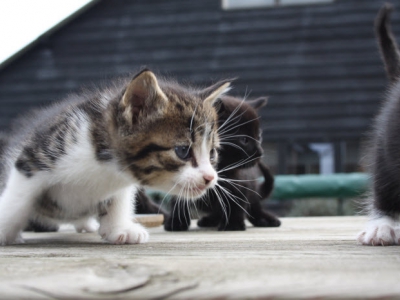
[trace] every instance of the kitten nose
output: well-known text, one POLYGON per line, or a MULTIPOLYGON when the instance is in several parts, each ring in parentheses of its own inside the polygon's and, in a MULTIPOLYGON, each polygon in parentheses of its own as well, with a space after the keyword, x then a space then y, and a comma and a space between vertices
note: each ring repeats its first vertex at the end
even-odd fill
POLYGON ((207 185, 214 179, 214 175, 210 174, 205 174, 204 176, 203 174, 203 178, 204 180, 206 185, 207 185))

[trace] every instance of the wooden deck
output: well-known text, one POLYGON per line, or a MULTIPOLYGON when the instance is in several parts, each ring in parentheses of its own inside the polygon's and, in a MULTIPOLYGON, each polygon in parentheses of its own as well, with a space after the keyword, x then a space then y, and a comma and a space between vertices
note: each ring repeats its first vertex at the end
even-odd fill
POLYGON ((355 235, 361 230, 366 219, 362 217, 326 217, 321 218, 284 218, 281 228, 249 228, 244 232, 219 232, 192 228, 190 232, 176 233, 164 232, 161 227, 150 229, 151 238, 148 244, 115 246, 103 243, 97 234, 79 234, 69 231, 54 233, 25 233, 26 244, 0 247, 0 299, 20 298, 25 299, 220 299, 233 298, 237 299, 314 298, 400 298, 400 247, 370 247, 357 245, 355 235))

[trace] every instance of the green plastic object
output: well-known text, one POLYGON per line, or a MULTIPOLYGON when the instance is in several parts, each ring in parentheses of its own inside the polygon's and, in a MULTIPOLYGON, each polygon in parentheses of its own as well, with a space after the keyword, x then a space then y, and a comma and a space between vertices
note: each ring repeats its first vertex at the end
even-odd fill
POLYGON ((369 178, 367 174, 363 173, 335 173, 337 174, 323 175, 279 175, 275 176, 275 186, 272 194, 270 198, 275 199, 315 198, 313 197, 324 198, 347 198, 361 196, 368 190, 369 183, 368 185, 369 178))

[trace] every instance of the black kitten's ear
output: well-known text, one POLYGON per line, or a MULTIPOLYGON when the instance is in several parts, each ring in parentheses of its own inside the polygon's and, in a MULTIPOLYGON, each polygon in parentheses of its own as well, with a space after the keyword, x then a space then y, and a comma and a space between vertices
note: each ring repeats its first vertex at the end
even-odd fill
POLYGON ((231 83, 233 79, 225 79, 227 80, 222 80, 205 89, 201 91, 200 90, 199 96, 203 99, 205 104, 210 104, 212 107, 216 101, 224 94, 228 92, 231 88, 231 83))
POLYGON ((152 110, 156 110, 162 108, 167 103, 168 99, 159 86, 156 76, 149 69, 144 69, 134 77, 127 87, 121 101, 121 105, 124 110, 124 116, 133 123, 137 121, 139 114, 145 110, 148 114, 152 110))
POLYGON ((250 105, 252 107, 257 110, 263 107, 267 104, 268 100, 268 97, 261 97, 253 100, 249 100, 245 102, 250 105))
POLYGON ((220 98, 218 98, 214 103, 213 105, 215 109, 216 110, 218 115, 224 114, 222 113, 226 110, 223 100, 220 98))

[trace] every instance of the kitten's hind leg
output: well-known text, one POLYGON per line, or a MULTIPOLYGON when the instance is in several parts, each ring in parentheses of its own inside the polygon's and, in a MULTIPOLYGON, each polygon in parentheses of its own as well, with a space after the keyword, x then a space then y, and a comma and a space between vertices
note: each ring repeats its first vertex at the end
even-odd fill
POLYGON ((97 221, 92 217, 90 217, 76 221, 73 223, 76 231, 79 233, 85 232, 88 233, 96 232, 99 228, 99 225, 97 221))
POLYGON ((200 227, 218 227, 221 222, 227 222, 227 213, 229 212, 223 210, 223 207, 227 207, 227 205, 221 197, 219 197, 215 191, 210 192, 208 197, 207 202, 203 203, 203 211, 207 212, 207 214, 203 216, 198 220, 197 225, 200 227))
POLYGON ((30 219, 28 224, 24 229, 24 231, 44 232, 57 232, 59 229, 59 225, 55 223, 49 222, 42 220, 39 221, 35 219, 30 219))
POLYGON ((135 189, 132 186, 116 193, 104 206, 104 213, 101 212, 99 233, 104 239, 114 244, 134 244, 147 242, 149 236, 145 228, 141 225, 133 222, 133 205, 132 201, 134 198, 132 194, 135 189))
POLYGON ((200 227, 216 227, 220 224, 221 220, 225 220, 225 218, 221 215, 223 214, 217 214, 212 212, 211 214, 203 216, 200 220, 199 218, 197 225, 200 227))
POLYGON ((40 180, 37 174, 32 175, 28 177, 22 174, 17 169, 13 168, 10 173, 5 189, 0 198, 0 245, 4 245, 11 244, 15 242, 21 242, 22 240, 20 233, 27 224, 30 217, 35 199, 39 196, 43 189, 43 180, 40 180))
POLYGON ((259 199, 255 199, 254 200, 255 196, 252 197, 254 198, 248 197, 250 203, 249 208, 249 213, 248 220, 256 227, 279 227, 281 224, 280 220, 277 217, 263 209, 261 203, 259 199))
POLYGON ((370 220, 364 230, 358 236, 358 241, 362 244, 375 246, 382 245, 386 246, 400 244, 400 224, 399 220, 400 212, 400 187, 398 179, 397 165, 393 163, 397 158, 387 156, 387 153, 397 153, 398 149, 396 147, 387 149, 378 149, 376 155, 373 167, 372 179, 373 189, 373 196, 367 199, 370 220))
POLYGON ((184 199, 179 200, 175 197, 172 197, 170 201, 171 212, 166 218, 164 222, 164 229, 167 231, 186 231, 189 229, 191 222, 189 208, 184 201, 190 201, 184 199))
POLYGON ((231 203, 230 206, 231 207, 229 212, 227 216, 228 217, 227 221, 224 215, 224 217, 221 221, 218 228, 219 231, 242 231, 246 230, 245 220, 245 216, 244 207, 243 208, 238 205, 235 203, 231 203))

